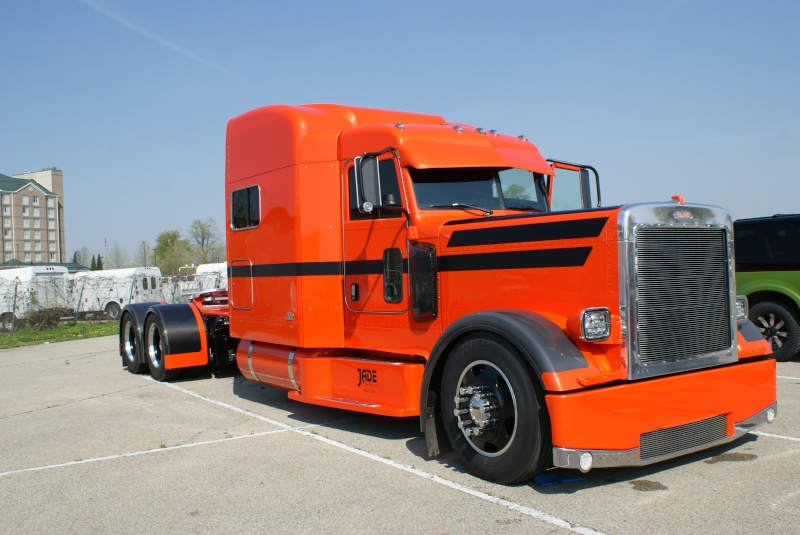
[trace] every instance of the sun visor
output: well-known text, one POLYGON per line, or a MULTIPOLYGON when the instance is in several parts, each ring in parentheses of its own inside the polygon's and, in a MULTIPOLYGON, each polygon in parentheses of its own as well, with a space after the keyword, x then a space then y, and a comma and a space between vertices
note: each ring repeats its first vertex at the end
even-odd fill
POLYGON ((401 160, 404 164, 418 169, 433 168, 486 167, 505 167, 518 168, 544 174, 552 174, 551 168, 532 143, 519 141, 527 145, 518 148, 510 147, 497 147, 490 145, 477 146, 472 144, 453 143, 429 140, 417 140, 411 139, 406 141, 400 146, 401 160))

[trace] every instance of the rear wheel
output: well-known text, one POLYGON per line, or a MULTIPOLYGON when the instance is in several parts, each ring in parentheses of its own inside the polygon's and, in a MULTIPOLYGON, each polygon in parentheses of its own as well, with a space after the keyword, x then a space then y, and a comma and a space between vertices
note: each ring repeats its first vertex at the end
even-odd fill
POLYGON ((540 388, 513 348, 501 338, 486 334, 473 336, 460 343, 450 355, 445 365, 442 382, 442 407, 446 430, 453 449, 467 469, 478 477, 501 484, 510 484, 527 480, 551 465, 551 452, 549 424, 540 388))
POLYGON ((137 374, 143 373, 148 370, 148 365, 145 361, 142 352, 141 344, 137 336, 136 327, 130 313, 126 313, 121 323, 120 340, 121 349, 123 354, 123 363, 127 368, 130 373, 137 374))
POLYGON ((163 331, 160 324, 156 316, 150 315, 145 323, 144 344, 145 356, 152 377, 157 380, 163 382, 174 378, 177 374, 177 370, 168 370, 165 368, 164 351, 164 344, 162 335, 163 331))
POLYGON ((106 314, 109 320, 118 320, 120 316, 121 309, 119 304, 115 302, 111 302, 106 306, 105 311, 106 314))
POLYGON ((749 317, 771 345, 773 352, 772 356, 778 361, 783 362, 790 360, 800 354, 800 321, 790 304, 782 300, 763 301, 753 305, 750 309, 749 317))
POLYGON ((13 313, 4 313, 0 319, 0 328, 5 332, 11 332, 15 325, 15 317, 13 313))

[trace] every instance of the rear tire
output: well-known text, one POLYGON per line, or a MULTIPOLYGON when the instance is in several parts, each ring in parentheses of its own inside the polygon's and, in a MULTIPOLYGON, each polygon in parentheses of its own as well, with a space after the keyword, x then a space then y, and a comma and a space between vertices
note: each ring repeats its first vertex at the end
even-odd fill
POLYGON ((121 309, 119 304, 115 302, 111 302, 106 306, 105 311, 106 315, 109 320, 113 320, 115 321, 119 319, 120 315, 121 309))
POLYGON ((771 345, 773 352, 772 357, 781 362, 785 362, 794 358, 800 353, 800 319, 789 303, 780 299, 772 301, 764 301, 757 303, 750 308, 749 316, 752 321, 771 345))
POLYGON ((5 332, 12 332, 15 326, 16 321, 13 313, 4 313, 0 319, 0 328, 5 332))
POLYGON ((501 484, 512 484, 531 479, 537 473, 552 465, 549 422, 541 390, 531 371, 521 360, 517 353, 505 340, 490 334, 470 336, 455 348, 445 364, 441 389, 443 417, 447 434, 453 449, 469 472, 484 479, 501 484))
POLYGON ((136 328, 133 318, 130 313, 126 313, 123 317, 121 324, 120 337, 120 345, 123 356, 123 364, 131 374, 141 374, 147 371, 148 365, 144 359, 141 341, 137 335, 136 328))
POLYGON ((167 370, 165 367, 165 356, 162 326, 155 315, 150 315, 145 323, 144 340, 144 352, 151 375, 156 380, 162 382, 168 381, 177 376, 177 370, 167 370))

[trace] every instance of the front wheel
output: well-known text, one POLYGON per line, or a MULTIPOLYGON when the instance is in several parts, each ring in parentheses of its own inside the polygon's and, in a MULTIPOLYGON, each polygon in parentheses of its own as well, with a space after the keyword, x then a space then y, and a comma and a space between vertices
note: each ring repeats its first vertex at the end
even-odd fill
POLYGON ((781 300, 774 301, 763 301, 751 306, 749 316, 752 321, 756 325, 772 347, 773 352, 772 356, 779 362, 785 362, 797 356, 800 351, 800 320, 788 304, 781 300))
POLYGON ((551 464, 552 448, 550 444, 549 422, 540 389, 531 372, 511 346, 499 337, 486 334, 471 336, 456 347, 445 364, 442 381, 442 407, 447 435, 454 450, 465 467, 476 476, 501 484, 512 484, 527 480, 551 464))
POLYGON ((161 382, 167 381, 175 377, 177 374, 176 370, 167 370, 165 366, 165 360, 164 343, 162 334, 163 330, 156 316, 150 315, 145 324, 145 339, 144 346, 145 356, 152 378, 161 382))

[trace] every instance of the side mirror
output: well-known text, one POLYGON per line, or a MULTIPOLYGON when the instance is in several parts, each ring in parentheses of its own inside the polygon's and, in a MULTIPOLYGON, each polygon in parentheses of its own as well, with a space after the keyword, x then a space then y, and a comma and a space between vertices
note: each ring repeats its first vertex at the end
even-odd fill
POLYGON ((359 213, 368 214, 372 212, 375 207, 381 205, 379 168, 377 156, 364 156, 355 158, 354 162, 355 166, 356 189, 359 213))

